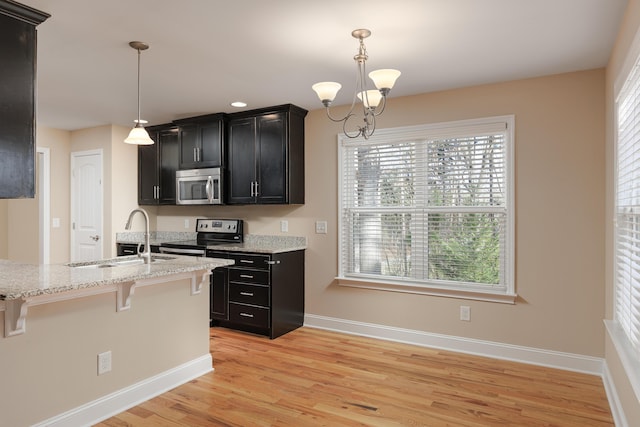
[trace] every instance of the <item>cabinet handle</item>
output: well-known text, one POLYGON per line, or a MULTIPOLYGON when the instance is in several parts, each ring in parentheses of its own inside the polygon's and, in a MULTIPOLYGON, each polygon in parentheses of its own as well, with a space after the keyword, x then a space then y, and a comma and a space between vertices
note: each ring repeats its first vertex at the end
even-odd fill
POLYGON ((254 295, 253 293, 247 292, 240 292, 240 295, 253 297, 254 295))
POLYGON ((259 194, 259 184, 256 180, 255 185, 255 196, 257 197, 259 194))
POLYGON ((240 277, 243 278, 253 279, 255 277, 251 275, 240 274, 240 277))
POLYGON ((193 161, 196 162, 197 162, 197 149, 195 146, 193 149, 193 161))
POLYGON ((200 162, 201 160, 201 148, 197 148, 197 161, 200 162))
POLYGON ((254 195, 254 182, 250 182, 252 183, 249 185, 251 185, 250 196, 253 197, 254 197, 255 193, 254 195))
POLYGON ((241 312, 240 315, 241 317, 245 317, 252 318, 254 317, 254 315, 247 313, 241 312))
POLYGON ((265 262, 266 264, 271 265, 280 264, 280 260, 266 260, 265 262))

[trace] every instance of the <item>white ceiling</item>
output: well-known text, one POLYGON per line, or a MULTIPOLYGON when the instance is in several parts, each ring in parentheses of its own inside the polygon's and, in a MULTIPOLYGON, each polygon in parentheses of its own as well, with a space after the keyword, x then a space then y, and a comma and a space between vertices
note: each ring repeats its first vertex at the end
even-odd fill
POLYGON ((268 0, 20 0, 53 16, 38 27, 38 125, 70 130, 112 123, 130 127, 136 117, 137 52, 127 44, 134 39, 149 43, 150 49, 142 53, 142 116, 152 124, 166 123, 173 119, 209 113, 239 111, 228 105, 238 99, 248 103, 246 110, 291 102, 309 110, 322 107, 310 85, 318 81, 331 80, 344 84, 334 104, 350 104, 355 78, 354 56, 358 41, 350 36, 352 29, 369 28, 373 35, 365 41, 369 56, 368 69, 397 68, 403 72, 390 97, 602 67, 607 63, 627 1, 616 0, 268 0))

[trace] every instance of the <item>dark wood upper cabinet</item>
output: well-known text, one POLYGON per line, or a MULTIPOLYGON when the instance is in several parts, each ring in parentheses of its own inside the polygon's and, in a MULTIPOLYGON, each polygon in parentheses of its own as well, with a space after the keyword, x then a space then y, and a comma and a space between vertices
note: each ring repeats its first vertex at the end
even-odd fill
POLYGON ((304 121, 307 111, 290 104, 279 106, 230 114, 228 126, 228 147, 226 204, 304 204, 305 169, 304 164, 304 121))
POLYGON ((219 113, 173 121, 173 123, 179 127, 179 132, 180 158, 179 163, 180 169, 190 169, 214 167, 224 167, 224 153, 226 125, 226 114, 219 113))
POLYGON ((36 75, 36 45, 37 39, 36 26, 47 19, 50 15, 12 1, 0 0, 0 198, 33 198, 35 194, 35 97, 36 75))
POLYGON ((175 176, 178 169, 179 147, 179 129, 172 125, 160 125, 147 128, 151 138, 156 142, 152 145, 142 145, 138 147, 138 205, 157 205, 176 204, 176 183, 175 176))

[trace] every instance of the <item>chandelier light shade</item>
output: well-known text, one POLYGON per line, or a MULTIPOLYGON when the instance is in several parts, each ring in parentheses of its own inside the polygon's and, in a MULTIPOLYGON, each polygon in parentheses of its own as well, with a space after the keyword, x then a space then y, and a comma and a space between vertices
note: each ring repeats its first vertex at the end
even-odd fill
POLYGON ((134 49, 137 50, 138 56, 137 88, 138 102, 137 104, 138 110, 137 120, 133 120, 136 124, 130 132, 128 136, 124 141, 125 143, 137 145, 151 145, 155 143, 150 137, 143 125, 147 123, 147 121, 141 119, 140 82, 140 63, 141 51, 149 48, 149 46, 145 43, 137 41, 133 41, 128 44, 134 49))
POLYGON ((351 138, 363 137, 367 139, 375 132, 375 118, 384 112, 386 104, 386 98, 401 73, 400 71, 393 69, 383 69, 372 71, 368 76, 378 90, 368 90, 366 79, 366 62, 368 58, 364 40, 372 34, 369 29, 357 29, 352 32, 353 37, 359 40, 359 47, 358 52, 354 57, 357 68, 357 79, 351 107, 348 113, 343 118, 334 118, 330 113, 329 109, 342 85, 335 82, 321 82, 314 84, 312 88, 326 109, 327 116, 334 122, 342 122, 344 134, 351 138), (354 110, 357 98, 362 102, 363 123, 357 129, 356 133, 348 132, 346 128, 348 120, 355 116, 354 110))

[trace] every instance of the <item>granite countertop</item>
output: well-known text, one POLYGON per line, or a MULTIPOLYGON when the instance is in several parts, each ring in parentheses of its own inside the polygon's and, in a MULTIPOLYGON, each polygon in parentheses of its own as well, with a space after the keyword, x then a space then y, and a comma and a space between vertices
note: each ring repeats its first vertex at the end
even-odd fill
MULTIPOLYGON (((253 235, 249 234, 244 237, 244 243, 236 243, 209 245, 208 249, 223 251, 232 251, 262 253, 271 254, 301 250, 305 250, 307 246, 305 237, 289 236, 281 236, 253 235)), ((196 233, 180 232, 150 232, 150 245, 158 246, 163 243, 196 239, 196 233)), ((116 233, 116 243, 144 243, 144 233, 139 232, 116 233)))
MULTIPOLYGON (((199 257, 173 256, 148 264, 140 264, 103 268, 87 268, 86 265, 95 263, 77 263, 69 265, 63 264, 37 265, 0 260, 0 300, 9 300, 61 293, 75 290, 91 288, 170 275, 211 269, 232 264, 230 260, 199 257)), ((137 256, 130 256, 109 260, 98 261, 97 264, 107 264, 114 261, 135 260, 137 256)))

